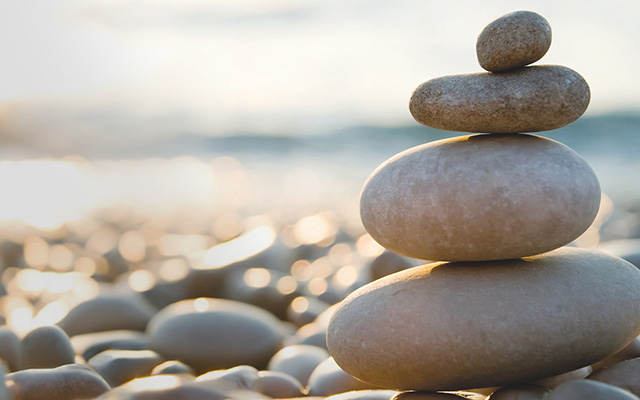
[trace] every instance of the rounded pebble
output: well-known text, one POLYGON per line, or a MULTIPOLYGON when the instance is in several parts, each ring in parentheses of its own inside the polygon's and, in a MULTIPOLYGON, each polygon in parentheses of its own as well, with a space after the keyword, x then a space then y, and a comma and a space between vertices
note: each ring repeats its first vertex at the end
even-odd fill
POLYGON ((179 361, 174 360, 170 360, 162 363, 153 368, 150 375, 167 375, 171 374, 174 375, 181 374, 190 375, 194 375, 195 373, 192 368, 185 364, 179 361))
POLYGON ((359 390, 377 389, 377 387, 361 381, 355 378, 340 368, 333 358, 329 358, 318 365, 309 378, 309 383, 308 387, 310 396, 329 396, 345 392, 359 390))
POLYGON ((370 390, 356 390, 337 394, 325 398, 325 400, 390 400, 398 393, 395 391, 375 389, 370 390))
POLYGON ((311 374, 319 364, 329 358, 329 354, 326 350, 316 346, 308 345, 292 345, 283 348, 276 353, 271 359, 268 364, 267 369, 271 371, 275 371, 288 374, 298 380, 303 386, 307 385, 309 378, 311 374))
POLYGON ((6 376, 7 385, 13 396, 13 400, 40 400, 44 399, 51 400, 91 399, 110 390, 109 386, 103 378, 90 368, 76 364, 70 364, 51 369, 28 369, 11 373, 6 376))
POLYGON ((571 242, 587 229, 597 215, 601 194, 597 177, 588 164, 570 148, 558 142, 538 136, 515 134, 511 135, 473 135, 440 140, 406 150, 383 163, 368 179, 361 195, 360 208, 362 222, 369 233, 378 243, 392 251, 406 256, 428 260, 473 261, 516 258, 538 254, 552 250, 571 242))
POLYGON ((68 313, 57 325, 67 332, 70 337, 81 334, 115 330, 131 330, 144 331, 149 320, 157 311, 142 298, 126 296, 104 295, 100 296, 84 301, 72 308, 68 313))
POLYGON ((552 37, 551 28, 547 20, 537 13, 529 11, 517 11, 505 15, 495 20, 485 27, 478 37, 476 45, 477 58, 481 67, 488 71, 499 72, 525 66, 541 59, 549 49, 552 37))
POLYGON ((259 371, 260 383, 260 393, 273 398, 292 398, 304 396, 305 392, 304 388, 300 382, 292 376, 285 373, 274 371, 259 371))
POLYGON ((615 386, 623 388, 633 393, 637 396, 640 396, 640 357, 621 362, 602 369, 597 370, 587 377, 587 379, 593 380, 609 384, 615 386))
POLYGON ((446 76, 433 79, 421 84, 412 94, 409 106, 412 116, 420 123, 436 129, 466 132, 489 133, 516 133, 545 131, 560 128, 578 119, 586 110, 590 100, 590 92, 588 84, 578 73, 566 67, 554 65, 526 67, 498 74, 490 73, 482 73, 446 76))
POLYGON ((330 353, 345 371, 363 381, 386 388, 435 391, 500 386, 556 375, 589 365, 618 351, 632 341, 640 331, 640 317, 637 312, 640 302, 640 271, 629 263, 601 252, 571 248, 563 248, 546 254, 520 259, 489 262, 434 263, 400 272, 369 284, 350 295, 335 313, 329 327, 327 339, 330 353))
POLYGON ((36 328, 25 335, 20 344, 21 364, 21 369, 38 368, 54 368, 66 364, 73 364, 75 360, 75 353, 68 336, 60 327, 51 325, 36 328))
POLYGON ((120 385, 133 379, 150 375, 151 370, 165 360, 155 352, 148 350, 107 350, 100 353, 88 360, 88 365, 102 376, 110 386, 115 387, 120 385))
POLYGON ((127 330, 114 330, 116 331, 97 332, 78 335, 71 338, 71 343, 76 353, 81 356, 87 361, 97 354, 107 350, 149 350, 149 341, 147 335, 143 332, 127 330))
POLYGON ((574 380, 563 384, 559 386, 547 395, 543 400, 638 400, 638 397, 627 391, 614 386, 599 382, 587 380, 574 380))
POLYGON ((281 323, 271 314, 255 306, 228 300, 205 298, 199 298, 194 300, 184 300, 173 304, 158 312, 150 322, 147 330, 152 348, 167 358, 182 361, 198 372, 203 372, 245 364, 263 368, 269 360, 281 347, 284 335, 281 323))

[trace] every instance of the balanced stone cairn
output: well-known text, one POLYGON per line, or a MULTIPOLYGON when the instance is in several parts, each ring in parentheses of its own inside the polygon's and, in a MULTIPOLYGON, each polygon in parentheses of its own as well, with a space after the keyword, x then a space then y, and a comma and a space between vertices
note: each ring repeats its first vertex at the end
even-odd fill
POLYGON ((573 70, 557 65, 527 66, 543 57, 552 42, 549 23, 535 12, 519 11, 503 16, 487 26, 477 38, 477 55, 481 66, 490 72, 437 78, 421 84, 411 96, 410 110, 416 121, 437 129, 482 133, 430 142, 397 154, 379 166, 366 183, 361 196, 361 218, 371 236, 389 250, 413 258, 441 261, 405 270, 370 283, 348 296, 332 316, 327 336, 329 352, 341 368, 358 379, 375 386, 403 390, 450 391, 530 382, 589 366, 623 349, 640 334, 640 271, 630 263, 598 251, 566 247, 591 225, 599 208, 601 194, 598 180, 590 166, 568 146, 546 138, 523 133, 557 129, 579 118, 587 108, 591 92, 585 80, 573 70))

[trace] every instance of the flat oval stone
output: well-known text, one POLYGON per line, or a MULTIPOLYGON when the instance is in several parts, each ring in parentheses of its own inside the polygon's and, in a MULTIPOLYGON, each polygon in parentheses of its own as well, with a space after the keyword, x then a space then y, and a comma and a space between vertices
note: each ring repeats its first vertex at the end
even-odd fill
POLYGON ((362 221, 369 234, 380 244, 393 252, 410 257, 429 260, 472 261, 515 258, 538 254, 555 249, 571 242, 587 229, 597 215, 601 194, 597 177, 587 163, 570 148, 556 141, 532 135, 515 134, 511 135, 474 135, 441 140, 418 146, 398 154, 381 165, 368 179, 362 193, 360 207, 362 221))
POLYGON ((529 11, 517 11, 505 15, 495 20, 485 27, 478 37, 476 45, 477 57, 481 67, 488 71, 499 72, 525 66, 541 59, 549 49, 552 37, 551 28, 547 20, 537 13, 529 11))
POLYGON ((151 320, 147 329, 152 349, 169 359, 179 360, 190 366, 199 373, 246 364, 261 368, 265 366, 269 360, 282 346, 284 331, 280 322, 275 316, 255 306, 228 300, 205 298, 200 298, 193 300, 184 300, 173 304, 158 312, 151 320))
POLYGON ((557 129, 574 121, 584 113, 590 101, 590 91, 586 81, 576 72, 563 66, 550 65, 526 67, 498 74, 490 73, 482 73, 446 76, 433 79, 421 84, 412 94, 409 106, 411 114, 419 123, 438 129, 467 132, 490 133, 515 133, 543 131, 557 129))
POLYGON ((345 299, 331 320, 327 337, 329 352, 342 369, 362 381, 385 388, 435 391, 500 386, 556 375, 589 365, 618 351, 632 341, 640 331, 640 271, 628 262, 602 252, 572 248, 562 248, 546 254, 521 259, 485 262, 434 263, 399 272, 364 286, 345 299))

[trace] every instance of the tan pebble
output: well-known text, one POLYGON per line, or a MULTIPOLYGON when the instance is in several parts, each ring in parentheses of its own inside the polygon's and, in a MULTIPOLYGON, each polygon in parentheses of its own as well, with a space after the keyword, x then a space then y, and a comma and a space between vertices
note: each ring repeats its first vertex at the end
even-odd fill
POLYGON ((378 389, 375 386, 368 384, 357 379, 347 373, 338 366, 333 358, 329 358, 320 364, 313 372, 309 378, 309 383, 308 387, 310 396, 329 396, 350 391, 359 390, 378 389))
POLYGON ((497 390, 490 395, 486 400, 542 400, 550 391, 550 390, 542 386, 534 384, 518 384, 503 387, 497 390))
POLYGON ((336 394, 328 397, 324 400, 391 400, 397 393, 396 391, 375 389, 370 390, 357 390, 336 394))
POLYGON ((543 400, 638 400, 639 398, 631 393, 622 389, 605 383, 587 380, 574 380, 563 384, 559 386, 547 395, 543 400))
POLYGON ((594 371, 603 368, 631 359, 635 358, 640 357, 640 338, 636 338, 633 342, 617 353, 603 360, 596 363, 591 366, 594 371))
POLYGON ((251 365, 258 368, 263 368, 271 357, 281 348, 284 334, 281 323, 271 314, 257 307, 248 304, 222 299, 199 298, 192 300, 185 300, 171 305, 158 312, 150 322, 147 330, 152 348, 167 358, 181 361, 192 367, 198 373, 241 365, 251 365))
POLYGON ((492 72, 499 72, 525 66, 541 59, 547 52, 551 44, 552 35, 549 23, 539 14, 529 11, 517 11, 505 15, 495 20, 485 27, 478 37, 476 45, 476 53, 481 67, 492 72))
POLYGON ((0 358, 6 365, 10 372, 19 369, 20 357, 20 340, 14 331, 7 326, 0 326, 0 358))
POLYGON ((516 258, 538 254, 552 250, 571 242, 587 229, 597 214, 601 196, 599 182, 591 167, 573 150, 559 142, 533 135, 514 134, 510 135, 473 135, 440 140, 412 148, 396 155, 377 168, 367 180, 361 195, 360 210, 362 221, 369 234, 379 243, 390 250, 406 256, 428 260, 473 261, 516 258))
POLYGON ((289 374, 275 371, 259 371, 260 383, 260 393, 273 398, 292 398, 304 396, 305 392, 304 388, 300 382, 289 374))
POLYGON ((75 352, 86 360, 88 360, 100 352, 107 350, 149 350, 149 341, 147 335, 143 332, 127 330, 112 330, 114 331, 99 332, 77 335, 71 338, 71 343, 75 352))
POLYGON ((72 308, 69 312, 58 324, 71 337, 81 334, 114 330, 132 330, 143 331, 151 317, 155 314, 156 310, 141 297, 135 296, 100 295, 100 296, 84 301, 72 308))
POLYGON ((178 374, 193 375, 195 374, 192 368, 185 364, 179 361, 173 360, 169 360, 171 361, 166 361, 158 365, 151 371, 151 375, 159 375, 178 374))
POLYGON ((149 375, 155 366, 164 361, 162 357, 155 352, 148 350, 107 350, 100 353, 88 360, 88 365, 101 375, 113 388, 133 379, 149 375))
POLYGON ((521 259, 487 262, 436 263, 406 270, 375 281, 351 294, 334 314, 327 335, 329 352, 345 371, 366 382, 386 388, 437 391, 506 385, 556 375, 583 367, 616 352, 634 339, 640 331, 640 315, 636 312, 640 306, 640 271, 625 261, 598 251, 573 248, 563 248, 545 254, 521 259))
POLYGON ((268 364, 267 369, 271 371, 276 371, 288 374, 297 379, 303 386, 307 385, 309 378, 311 374, 319 364, 329 358, 329 354, 326 350, 316 346, 308 345, 291 345, 283 348, 276 353, 271 359, 268 364))
POLYGON ((73 364, 75 360, 75 354, 68 336, 60 327, 51 325, 36 328, 25 335, 20 344, 21 364, 21 369, 38 368, 54 368, 66 364, 73 364))
POLYGON ((6 376, 7 385, 13 396, 13 400, 40 400, 44 399, 51 400, 86 399, 93 398, 107 392, 110 388, 106 381, 90 368, 74 364, 69 364, 51 369, 28 369, 11 373, 6 376))
POLYGON ((573 380, 577 380, 586 378, 593 370, 590 366, 586 366, 581 368, 558 375, 542 379, 535 382, 537 384, 545 387, 551 390, 563 383, 573 380))
POLYGON ((590 100, 590 90, 585 80, 576 72, 566 67, 554 65, 526 67, 498 74, 490 73, 483 73, 447 76, 433 79, 421 84, 412 94, 409 106, 412 116, 420 123, 436 129, 465 132, 490 133, 516 133, 546 131, 562 127, 578 119, 586 110, 590 100))
POLYGON ((595 371, 586 378, 588 379, 597 381, 624 388, 638 396, 640 396, 640 357, 628 360, 595 371))

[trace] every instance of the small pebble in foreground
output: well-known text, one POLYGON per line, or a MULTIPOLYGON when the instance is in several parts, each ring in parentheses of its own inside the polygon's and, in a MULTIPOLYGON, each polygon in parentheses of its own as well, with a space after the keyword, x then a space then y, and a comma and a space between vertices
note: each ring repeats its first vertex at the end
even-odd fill
POLYGON ((505 15, 497 19, 485 27, 478 37, 476 45, 476 52, 480 66, 489 72, 499 72, 525 66, 541 59, 547 52, 551 44, 552 35, 550 26, 546 19, 537 13, 529 11, 517 11, 505 15))

